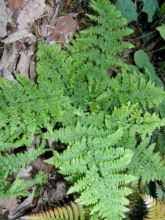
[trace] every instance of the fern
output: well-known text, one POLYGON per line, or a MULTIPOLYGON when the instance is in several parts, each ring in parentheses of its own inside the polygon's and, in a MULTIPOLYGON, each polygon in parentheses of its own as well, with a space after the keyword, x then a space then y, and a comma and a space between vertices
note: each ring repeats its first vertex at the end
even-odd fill
POLYGON ((17 177, 12 184, 12 186, 9 182, 2 185, 2 181, 1 180, 0 189, 0 198, 3 199, 7 197, 14 196, 19 196, 17 195, 26 196, 30 193, 26 190, 33 186, 40 184, 40 185, 46 182, 46 176, 43 172, 39 172, 35 177, 35 179, 33 180, 28 180, 24 181, 24 180, 17 177))
POLYGON ((80 206, 74 203, 75 202, 70 202, 70 204, 65 204, 64 206, 60 207, 60 206, 53 209, 47 210, 48 211, 38 213, 25 216, 19 219, 22 220, 40 220, 38 219, 47 220, 81 220, 85 220, 87 216, 87 214, 85 210, 80 206))
POLYGON ((133 46, 129 43, 121 39, 133 32, 126 27, 126 21, 117 9, 106 0, 92 1, 91 6, 95 11, 95 15, 88 15, 97 25, 80 32, 68 46, 61 48, 57 45, 45 45, 41 41, 38 48, 37 81, 34 85, 30 80, 18 74, 16 75, 17 83, 11 82, 0 78, 0 145, 2 170, 0 171, 1 177, 1 188, 4 195, 19 193, 13 185, 21 182, 17 178, 13 184, 8 183, 7 177, 14 172, 27 165, 39 155, 45 152, 45 148, 41 146, 30 154, 26 153, 15 155, 8 150, 24 146, 28 147, 32 144, 34 136, 39 135, 43 141, 49 138, 55 141, 59 141, 67 145, 66 149, 61 153, 52 148, 53 157, 46 161, 56 166, 72 185, 68 193, 78 192, 78 202, 89 208, 91 219, 119 220, 124 218, 129 201, 127 197, 132 191, 129 184, 135 184, 140 177, 145 182, 157 179, 164 179, 165 169, 164 165, 150 140, 154 130, 160 128, 165 125, 165 119, 161 119, 158 114, 154 113, 154 109, 163 101, 165 93, 162 88, 158 88, 151 82, 146 80, 140 72, 134 70, 121 59, 119 55, 123 50, 133 46), (108 68, 115 68, 118 73, 116 77, 110 77, 107 73, 108 68), (13 166, 9 166, 9 160, 12 161, 13 166), (17 165, 16 160, 21 160, 17 165))
POLYGON ((144 157, 140 158, 137 153, 140 148, 137 144, 137 134, 144 142, 147 137, 151 137, 154 130, 164 125, 165 121, 161 119, 154 113, 149 113, 153 108, 157 107, 164 98, 164 93, 163 89, 157 88, 151 81, 147 82, 145 78, 141 73, 133 71, 124 63, 119 59, 118 54, 125 48, 132 47, 128 43, 122 42, 122 37, 132 32, 124 27, 126 23, 120 16, 116 9, 106 1, 100 1, 92 2, 92 7, 97 11, 100 16, 88 16, 98 23, 98 27, 93 27, 81 32, 79 36, 73 41, 71 46, 65 50, 63 54, 66 58, 65 64, 63 64, 65 71, 62 75, 64 79, 66 88, 65 93, 69 95, 75 107, 80 106, 88 113, 82 114, 77 117, 77 122, 62 128, 53 134, 47 136, 68 144, 67 149, 61 154, 54 152, 54 157, 48 160, 49 163, 54 164, 60 168, 60 172, 65 175, 68 180, 75 183, 68 193, 76 192, 80 192, 80 197, 77 201, 82 204, 90 207, 92 216, 98 216, 98 219, 120 219, 124 217, 125 207, 128 202, 125 197, 129 194, 128 183, 135 180, 134 176, 143 179, 144 182, 156 179, 164 179, 165 169, 158 155, 153 152, 153 147, 147 146, 142 151, 144 157), (106 70, 113 67, 118 68, 122 72, 112 79, 107 75, 106 70), (157 173, 158 167, 161 168, 161 174, 157 173), (153 166, 145 166, 147 162, 153 166), (128 154, 127 160, 122 159, 128 154), (147 176, 145 178, 145 172, 147 172, 147 176), (138 167, 139 163, 143 164, 138 167), (119 200, 115 199, 116 196, 119 200))
POLYGON ((147 82, 143 76, 135 71, 131 74, 128 74, 128 72, 124 72, 120 74, 118 74, 116 78, 112 79, 110 82, 109 97, 111 97, 111 103, 115 103, 115 106, 119 106, 122 104, 127 104, 128 101, 131 101, 131 103, 139 103, 144 110, 151 108, 156 107, 161 103, 164 95, 164 93, 163 89, 157 90, 157 89, 151 81, 147 82))
POLYGON ((76 201, 84 205, 91 206, 91 216, 96 212, 98 216, 107 219, 120 219, 125 216, 122 214, 127 210, 123 207, 126 206, 128 201, 124 197, 131 192, 126 186, 129 183, 137 179, 135 177, 143 178, 143 182, 155 179, 164 179, 165 168, 158 158, 159 155, 148 153, 154 149, 150 147, 148 151, 143 150, 144 157, 138 154, 136 148, 136 138, 137 132, 146 141, 146 136, 150 135, 154 129, 164 123, 158 116, 147 113, 143 115, 141 110, 138 105, 128 105, 114 110, 111 115, 111 116, 101 113, 96 120, 97 114, 92 114, 80 117, 76 125, 60 129, 50 138, 59 139, 64 143, 68 143, 67 149, 61 154, 54 152, 54 157, 48 160, 49 163, 54 164, 59 167, 61 173, 67 176, 67 180, 74 182, 74 186, 68 192, 80 192, 82 196, 76 201), (132 141, 127 145, 128 136, 132 141), (161 174, 156 172, 161 168, 161 174), (120 207, 121 212, 116 211, 120 207), (117 203, 116 197, 120 199, 117 203))
POLYGON ((147 139, 144 141, 139 145, 138 145, 134 151, 135 152, 131 162, 129 165, 129 167, 130 173, 135 175, 141 177, 142 182, 144 183, 148 182, 152 180, 160 180, 164 179, 165 170, 163 161, 161 161, 161 158, 159 154, 154 152, 154 144, 150 145, 148 139, 147 139), (138 167, 137 165, 138 163, 138 167))

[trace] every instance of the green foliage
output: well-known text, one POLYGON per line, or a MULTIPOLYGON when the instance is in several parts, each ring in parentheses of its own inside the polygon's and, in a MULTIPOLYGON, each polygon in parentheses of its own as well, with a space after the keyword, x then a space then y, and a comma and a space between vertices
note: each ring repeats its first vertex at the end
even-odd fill
POLYGON ((161 37, 165 40, 165 25, 162 25, 156 28, 160 33, 161 37))
POLYGON ((149 56, 141 49, 137 51, 136 51, 134 55, 134 60, 136 64, 139 68, 144 68, 144 69, 146 68, 147 69, 146 72, 148 75, 149 79, 153 82, 158 86, 163 87, 163 83, 162 82, 158 77, 156 74, 155 70, 151 62, 150 61, 149 56))
MULTIPOLYGON (((128 22, 135 21, 137 21, 138 16, 138 12, 137 5, 133 0, 117 0, 116 5, 116 6, 121 12, 123 17, 124 16, 128 21, 128 22)), ((155 14, 158 4, 157 0, 142 0, 142 4, 143 6, 141 10, 147 14, 148 16, 148 22, 152 22, 154 14, 155 14)))
MULTIPOLYGON (((122 39, 133 32, 126 27, 127 23, 115 6, 111 5, 108 0, 92 1, 91 6, 95 11, 95 15, 88 15, 96 25, 83 30, 71 43, 62 49, 56 45, 45 45, 41 42, 37 53, 38 57, 37 71, 38 76, 36 85, 21 75, 17 75, 18 84, 1 79, 0 84, 0 117, 1 121, 0 125, 1 133, 0 146, 2 161, 8 168, 1 170, 3 183, 8 175, 23 167, 45 151, 44 146, 40 146, 31 155, 23 154, 15 155, 8 152, 11 147, 17 148, 23 145, 31 146, 34 136, 38 135, 44 140, 50 138, 55 141, 59 141, 67 146, 61 154, 53 148, 53 157, 46 161, 56 166, 72 185, 68 193, 79 193, 78 202, 89 208, 91 219, 119 220, 124 218, 127 209, 128 201, 127 196, 131 193, 130 184, 135 184, 140 177, 144 182, 157 179, 165 179, 165 168, 158 153, 154 152, 154 146, 150 142, 154 130, 165 125, 165 119, 161 119, 154 111, 164 99, 165 92, 162 87, 158 87, 137 70, 132 70, 129 65, 123 62, 119 55, 125 49, 132 48, 131 44, 122 39), (107 69, 115 69, 119 72, 116 77, 108 75, 107 69), (9 167, 9 161, 13 161, 14 167, 9 167), (20 163, 15 163, 20 157, 20 163), (162 171, 158 174, 158 169, 162 171)), ((12 186, 5 185, 4 193, 9 191, 14 194, 12 186)))
MULTIPOLYGON (((1 130, 0 139, 0 164, 1 168, 0 173, 0 188, 4 195, 8 196, 10 192, 13 194, 13 190, 10 189, 14 183, 11 184, 7 179, 8 176, 12 175, 21 168, 23 168, 30 163, 40 155, 44 153, 45 142, 38 148, 29 152, 28 148, 26 153, 22 153, 14 154, 14 149, 24 147, 23 149, 30 147, 34 144, 34 136, 40 136, 42 140, 44 137, 43 128, 51 133, 53 129, 57 122, 64 121, 65 116, 63 114, 63 110, 67 111, 66 114, 69 115, 71 110, 68 98, 63 96, 63 89, 60 85, 60 77, 57 75, 50 74, 47 78, 42 76, 42 71, 38 80, 38 84, 34 84, 28 79, 20 75, 16 75, 18 83, 8 81, 3 78, 0 79, 0 132, 1 130), (54 101, 56 96, 59 100, 54 101)), ((68 120, 70 120, 69 116, 68 115, 68 120)))
POLYGON ((143 0, 143 5, 142 12, 143 10, 146 14, 147 12, 148 18, 148 22, 152 22, 154 14, 155 14, 157 6, 157 0, 151 0, 153 1, 149 0, 143 0))
MULTIPOLYGON (((134 55, 134 60, 136 64, 140 69, 144 69, 146 71, 144 71, 148 76, 150 80, 158 86, 164 88, 163 82, 160 80, 155 71, 154 67, 150 61, 149 57, 144 51, 140 49, 141 50, 136 51, 134 55)), ((163 118, 164 116, 165 118, 165 101, 164 101, 158 106, 158 110, 163 118)))
POLYGON ((124 0, 126 1, 121 0, 117 0, 116 5, 117 8, 121 11, 122 15, 122 16, 127 18, 128 22, 133 21, 137 21, 137 9, 135 3, 131 0, 124 0))
POLYGON ((164 16, 165 14, 165 3, 163 3, 160 8, 158 15, 160 16, 164 16))
POLYGON ((164 169, 164 162, 162 161, 160 156, 159 153, 154 153, 154 148, 155 148, 154 144, 149 145, 148 142, 149 142, 147 139, 138 145, 134 151, 134 155, 130 164, 129 165, 129 169, 130 173, 140 177, 143 184, 152 180, 162 180, 164 177, 165 170, 164 169), (138 167, 137 165, 138 163, 138 167))
POLYGON ((17 195, 26 196, 30 193, 26 190, 33 186, 40 184, 40 185, 46 182, 46 176, 43 172, 39 172, 35 177, 35 179, 31 180, 27 180, 25 181, 22 179, 18 177, 16 178, 12 184, 12 186, 9 182, 2 186, 2 182, 1 181, 0 192, 0 198, 3 199, 7 197, 14 196, 19 196, 17 195))
POLYGON ((7 179, 8 175, 13 172, 15 172, 19 169, 26 166, 28 164, 44 152, 45 152, 45 148, 44 150, 42 146, 41 147, 34 151, 34 152, 32 151, 23 153, 19 153, 15 155, 10 154, 6 153, 5 155, 1 156, 0 165, 1 168, 0 173, 1 178, 3 178, 7 179))

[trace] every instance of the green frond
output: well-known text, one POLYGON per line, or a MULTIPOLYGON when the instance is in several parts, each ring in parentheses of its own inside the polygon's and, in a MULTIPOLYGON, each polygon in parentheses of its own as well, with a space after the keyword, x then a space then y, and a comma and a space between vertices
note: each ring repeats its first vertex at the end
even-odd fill
POLYGON ((161 180, 165 179, 165 165, 160 156, 159 153, 155 153, 154 150, 154 144, 150 145, 148 139, 146 139, 139 145, 138 145, 134 151, 134 154, 131 162, 128 167, 129 167, 129 170, 130 174, 133 174, 138 177, 142 179, 141 180, 144 184, 147 182, 157 180, 161 180))
POLYGON ((45 150, 41 145, 38 149, 28 152, 23 153, 19 153, 15 155, 13 154, 6 154, 2 156, 1 154, 0 159, 0 168, 1 166, 0 172, 0 176, 6 178, 7 180, 8 175, 13 173, 29 164, 40 155, 44 153, 45 151, 45 150))
POLYGON ((65 59, 65 55, 64 51, 62 51, 59 45, 45 45, 41 40, 38 45, 37 57, 38 57, 37 69, 37 73, 38 77, 37 80, 40 84, 47 83, 47 80, 51 80, 54 75, 58 75, 63 74, 65 73, 64 68, 65 59))
POLYGON ((126 104, 129 101, 134 104, 135 103, 139 103, 142 107, 143 109, 147 109, 151 108, 156 107, 163 101, 165 97, 165 93, 163 89, 163 88, 156 87, 155 84, 150 81, 147 82, 143 75, 140 73, 135 72, 133 73, 129 73, 124 71, 123 73, 119 74, 114 78, 110 80, 110 87, 108 92, 111 99, 110 101, 116 105, 117 106, 122 104, 126 104))
MULTIPOLYGON (((95 209, 96 204, 101 200, 98 212, 100 216, 104 217, 104 213, 101 212, 101 207, 105 202, 105 198, 100 198, 103 192, 100 195, 100 188, 102 187, 107 195, 106 189, 110 191, 116 186, 117 187, 112 197, 111 193, 111 199, 114 195, 114 201, 115 199, 115 195, 117 191, 120 187, 121 191, 120 193, 122 203, 121 201, 121 207, 126 205, 125 196, 131 191, 123 186, 127 184, 136 178, 129 176, 120 173, 124 171, 131 160, 132 155, 131 151, 120 148, 112 148, 112 146, 116 146, 123 134, 122 129, 118 129, 115 133, 110 134, 110 131, 102 128, 102 124, 97 124, 98 128, 93 126, 86 127, 79 124, 74 127, 67 127, 67 129, 61 129, 54 135, 65 143, 69 143, 67 149, 61 154, 54 152, 54 157, 46 161, 47 163, 55 164, 60 168, 60 172, 66 176, 68 180, 75 182, 74 186, 68 192, 77 192, 81 193, 81 197, 77 200, 84 205, 92 205, 92 210, 95 209), (106 186, 104 185, 105 181, 109 181, 106 186), (96 195, 92 194, 93 190, 95 190, 96 195), (98 180, 95 179, 98 177, 98 180)), ((114 209, 114 213, 110 214, 120 219, 118 215, 121 215, 114 209)), ((86 123, 85 119, 89 121, 88 117, 86 117, 81 123, 85 125, 86 123)), ((105 219, 108 219, 108 212, 105 219)), ((109 200, 107 200, 107 204, 106 209, 108 205, 109 200)), ((122 210, 126 210, 124 206, 122 210)), ((114 206, 114 208, 117 204, 115 203, 114 206)))
POLYGON ((164 119, 160 119, 158 114, 154 113, 152 114, 148 112, 143 113, 143 110, 136 104, 132 105, 129 103, 126 105, 122 105, 122 106, 118 108, 114 108, 114 110, 111 115, 107 117, 106 124, 108 128, 109 129, 116 130, 120 128, 121 128, 126 131, 125 132, 123 136, 127 136, 128 138, 128 135, 133 136, 133 138, 135 138, 135 134, 139 134, 143 140, 147 137, 145 136, 151 136, 153 131, 157 128, 163 127, 165 125, 165 121, 164 119))
MULTIPOLYGON (((135 180, 134 176, 121 174, 119 173, 125 169, 131 160, 132 154, 129 150, 124 151, 120 148, 116 149, 111 148, 109 151, 109 158, 105 161, 97 163, 97 159, 94 157, 89 169, 86 172, 83 177, 76 182, 73 187, 69 189, 68 193, 79 192, 81 194, 77 202, 83 205, 91 207, 91 216, 96 212, 101 218, 106 219, 123 219, 121 218, 127 210, 125 206, 129 203, 125 196, 131 193, 131 190, 123 186, 135 180), (116 209, 118 206, 119 210, 116 209)), ((104 155, 102 152, 102 156, 104 155)))
POLYGON ((44 173, 43 172, 39 172, 35 177, 36 178, 32 180, 28 180, 24 181, 23 179, 17 178, 16 179, 12 184, 13 185, 7 185, 6 189, 0 185, 0 199, 3 199, 7 197, 14 196, 23 195, 21 196, 26 196, 30 193, 26 190, 38 184, 44 184, 42 183, 46 182, 46 177, 44 173))
POLYGON ((0 173, 0 189, 1 193, 0 194, 0 199, 2 196, 2 198, 14 195, 23 195, 27 189, 27 188, 31 186, 42 182, 43 178, 39 178, 43 176, 44 175, 36 174, 39 176, 33 181, 28 181, 26 182, 18 177, 17 173, 20 169, 24 168, 39 156, 45 152, 44 145, 45 147, 45 141, 43 141, 40 147, 37 149, 26 152, 26 150, 24 153, 12 154, 4 153, 0 155, 0 168, 1 166, 0 173), (8 175, 13 175, 14 173, 16 178, 12 184, 8 182, 8 175))
MULTIPOLYGON (((117 56, 125 49, 133 47, 130 43, 122 41, 122 38, 128 35, 133 31, 125 27, 126 23, 126 19, 122 18, 120 13, 114 6, 110 4, 106 1, 102 2, 103 1, 93 1, 91 6, 100 16, 88 16, 98 22, 98 24, 83 31, 73 40, 71 45, 66 48, 66 58, 65 63, 67 63, 67 71, 64 71, 63 75, 66 87, 66 94, 72 97, 76 106, 80 106, 85 107, 99 95, 107 89, 108 85, 106 82, 108 81, 107 69, 112 67, 125 68, 128 66, 117 56), (102 3, 104 6, 103 8, 102 3)), ((66 70, 65 65, 63 62, 62 66, 66 70)))

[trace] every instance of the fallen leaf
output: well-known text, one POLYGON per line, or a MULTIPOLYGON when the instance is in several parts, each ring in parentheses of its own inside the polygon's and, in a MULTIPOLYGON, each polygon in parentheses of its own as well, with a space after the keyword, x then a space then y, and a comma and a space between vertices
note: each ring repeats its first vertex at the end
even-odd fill
POLYGON ((31 179, 32 177, 32 173, 31 175, 32 171, 32 166, 27 166, 24 168, 22 168, 18 171, 17 176, 20 178, 25 179, 28 180, 26 179, 31 179))
POLYGON ((1 9, 0 16, 0 38, 2 38, 6 36, 7 34, 6 28, 7 24, 7 23, 11 21, 11 14, 10 14, 8 9, 7 11, 6 5, 4 1, 5 0, 0 0, 0 11, 1 9))
POLYGON ((29 195, 23 202, 10 212, 8 217, 10 218, 8 219, 17 219, 25 213, 25 212, 34 207, 34 205, 35 205, 33 201, 34 201, 34 199, 36 187, 33 187, 33 189, 31 193, 29 195))
POLYGON ((19 51, 17 49, 15 44, 12 44, 12 46, 5 45, 4 48, 4 49, 0 62, 0 70, 2 73, 3 77, 4 77, 10 80, 14 80, 14 78, 12 74, 13 73, 15 72, 16 62, 17 64, 17 58, 19 54, 19 51))
POLYGON ((36 78, 35 64, 34 60, 31 59, 30 62, 30 67, 29 72, 30 78, 34 83, 36 78))
POLYGON ((31 164, 35 170, 36 169, 38 171, 43 171, 47 173, 50 173, 51 169, 52 171, 53 166, 46 163, 40 158, 38 158, 34 160, 31 164))
POLYGON ((16 10, 21 9, 24 4, 24 0, 8 0, 7 3, 11 10, 15 13, 16 10))
POLYGON ((45 2, 44 0, 29 0, 28 4, 21 10, 17 18, 18 28, 19 30, 26 29, 32 26, 32 24, 44 14, 45 8, 46 7, 45 2))
POLYGON ((53 19, 55 20, 51 22, 52 24, 48 26, 49 30, 49 35, 47 39, 46 40, 47 43, 54 42, 63 43, 67 43, 69 42, 71 38, 74 34, 79 28, 78 22, 74 19, 73 18, 72 16, 68 15, 67 16, 63 16, 53 19))
POLYGON ((30 61, 30 57, 27 52, 28 51, 21 51, 20 54, 20 58, 18 62, 16 70, 22 74, 27 76, 28 78, 29 71, 30 61))
POLYGON ((36 40, 35 36, 31 33, 30 33, 26 30, 21 30, 17 31, 11 34, 6 38, 3 40, 1 41, 5 44, 9 44, 14 43, 14 42, 24 40, 24 42, 27 37, 28 39, 29 37, 30 41, 35 42, 36 40))
POLYGON ((24 50, 21 50, 20 55, 20 57, 17 65, 16 72, 20 72, 22 74, 27 76, 28 77, 32 74, 29 72, 33 70, 31 68, 30 70, 30 65, 32 65, 31 62, 32 57, 34 53, 34 49, 35 50, 33 45, 24 50))
POLYGON ((5 198, 7 199, 0 200, 0 206, 1 206, 9 210, 10 211, 11 211, 15 208, 16 208, 18 204, 17 205, 17 201, 16 197, 12 196, 14 197, 5 198))

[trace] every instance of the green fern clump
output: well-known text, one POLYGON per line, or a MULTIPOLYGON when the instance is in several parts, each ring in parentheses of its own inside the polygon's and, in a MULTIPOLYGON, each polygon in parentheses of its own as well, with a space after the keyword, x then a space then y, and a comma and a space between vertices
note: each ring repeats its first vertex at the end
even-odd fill
POLYGON ((121 59, 119 55, 123 50, 133 46, 129 43, 122 40, 133 31, 126 27, 126 21, 117 9, 106 0, 92 1, 91 6, 95 11, 95 15, 88 15, 96 25, 81 32, 68 46, 61 48, 57 45, 45 45, 41 42, 38 49, 37 80, 36 84, 22 76, 17 75, 18 84, 2 79, 0 81, 0 120, 0 126, 1 132, 0 139, 1 163, 2 169, 0 173, 0 186, 5 195, 14 194, 12 184, 6 182, 7 176, 25 166, 45 151, 45 140, 50 138, 55 141, 59 141, 67 146, 61 154, 52 148, 53 157, 46 161, 56 166, 72 185, 68 193, 78 192, 79 196, 77 200, 80 204, 88 207, 91 219, 119 220, 124 218, 129 201, 127 197, 132 191, 130 185, 136 184, 140 178, 145 183, 156 179, 161 180, 165 178, 165 167, 158 152, 155 152, 154 146, 151 142, 153 131, 165 125, 165 119, 161 119, 158 114, 154 113, 154 109, 163 101, 165 93, 163 89, 157 87, 139 72, 134 70, 121 59), (15 155, 8 150, 26 145, 26 147, 31 146, 35 136, 39 136, 43 140, 43 144, 27 156, 26 152, 22 154, 15 155), (118 73, 116 77, 109 76, 106 70, 115 68, 118 73), (9 166, 9 160, 13 162, 14 166, 9 166), (20 163, 15 163, 20 157, 20 163))
POLYGON ((56 131, 53 135, 48 136, 69 145, 62 154, 54 151, 54 157, 48 160, 49 163, 54 164, 60 168, 60 172, 67 177, 65 178, 74 183, 68 193, 79 192, 80 196, 77 201, 81 204, 90 207, 92 219, 122 219, 126 210, 125 206, 129 203, 126 197, 131 191, 128 187, 131 182, 135 183, 140 177, 144 183, 152 180, 164 178, 165 168, 163 163, 159 154, 154 152, 153 144, 150 147, 150 138, 154 130, 164 125, 165 121, 156 114, 151 112, 160 104, 164 98, 164 93, 163 89, 158 88, 144 77, 140 72, 133 71, 119 58, 118 54, 126 48, 132 48, 130 44, 122 41, 122 38, 132 32, 125 27, 126 23, 114 6, 110 5, 108 1, 100 1, 92 2, 92 6, 100 16, 88 16, 97 22, 98 26, 90 28, 81 32, 79 36, 73 41, 71 46, 67 47, 62 53, 65 58, 65 63, 62 67, 64 71, 62 74, 65 84, 65 93, 71 97, 72 102, 75 107, 80 107, 85 111, 77 117, 77 121, 56 131), (119 74, 114 78, 110 78, 107 73, 107 68, 118 68, 119 74), (139 146, 137 142, 138 135, 142 142, 139 146), (146 143, 145 148, 140 147, 144 142, 146 143), (161 174, 158 172, 161 168, 161 174))
MULTIPOLYGON (((16 185, 18 188, 22 188, 23 184, 20 180, 11 184, 8 180, 8 176, 12 175, 20 169, 31 163, 32 161, 45 152, 45 145, 29 151, 28 148, 34 145, 35 136, 37 136, 44 140, 44 134, 43 130, 51 132, 53 131, 54 126, 64 120, 64 112, 66 112, 68 116, 72 110, 70 103, 69 98, 64 96, 63 89, 60 85, 60 77, 57 75, 53 75, 46 80, 44 79, 37 84, 33 84, 30 80, 18 74, 17 73, 16 78, 18 83, 6 80, 2 78, 0 80, 0 151, 0 191, 3 192, 0 197, 4 197, 13 194, 12 185, 16 185), (27 152, 14 154, 14 149, 23 147, 23 152, 26 146, 27 152)), ((29 185, 25 184, 24 190, 29 185)), ((21 191, 16 191, 21 194, 21 191)), ((65 120, 65 124, 67 120, 65 120)))
MULTIPOLYGON (((126 173, 127 166, 131 160, 132 156, 131 150, 116 147, 123 134, 122 129, 119 129, 115 132, 111 132, 107 128, 106 130, 105 119, 98 120, 97 124, 93 123, 89 124, 89 119, 87 115, 87 118, 80 119, 76 126, 62 129, 56 132, 54 138, 60 139, 64 143, 68 143, 69 145, 62 155, 54 151, 54 158, 49 159, 49 163, 54 164, 59 167, 61 173, 67 176, 67 180, 74 182, 74 186, 70 188, 68 193, 77 192, 81 193, 81 195, 77 201, 81 204, 91 207, 91 215, 97 214, 97 215, 106 219, 117 219, 123 216, 123 213, 127 210, 124 206, 128 205, 128 200, 124 199, 131 191, 127 186, 127 184, 135 180, 135 177, 126 173), (116 210, 117 206, 121 210, 118 214, 116 210)), ((94 115, 92 120, 93 122, 97 115, 94 115)))

